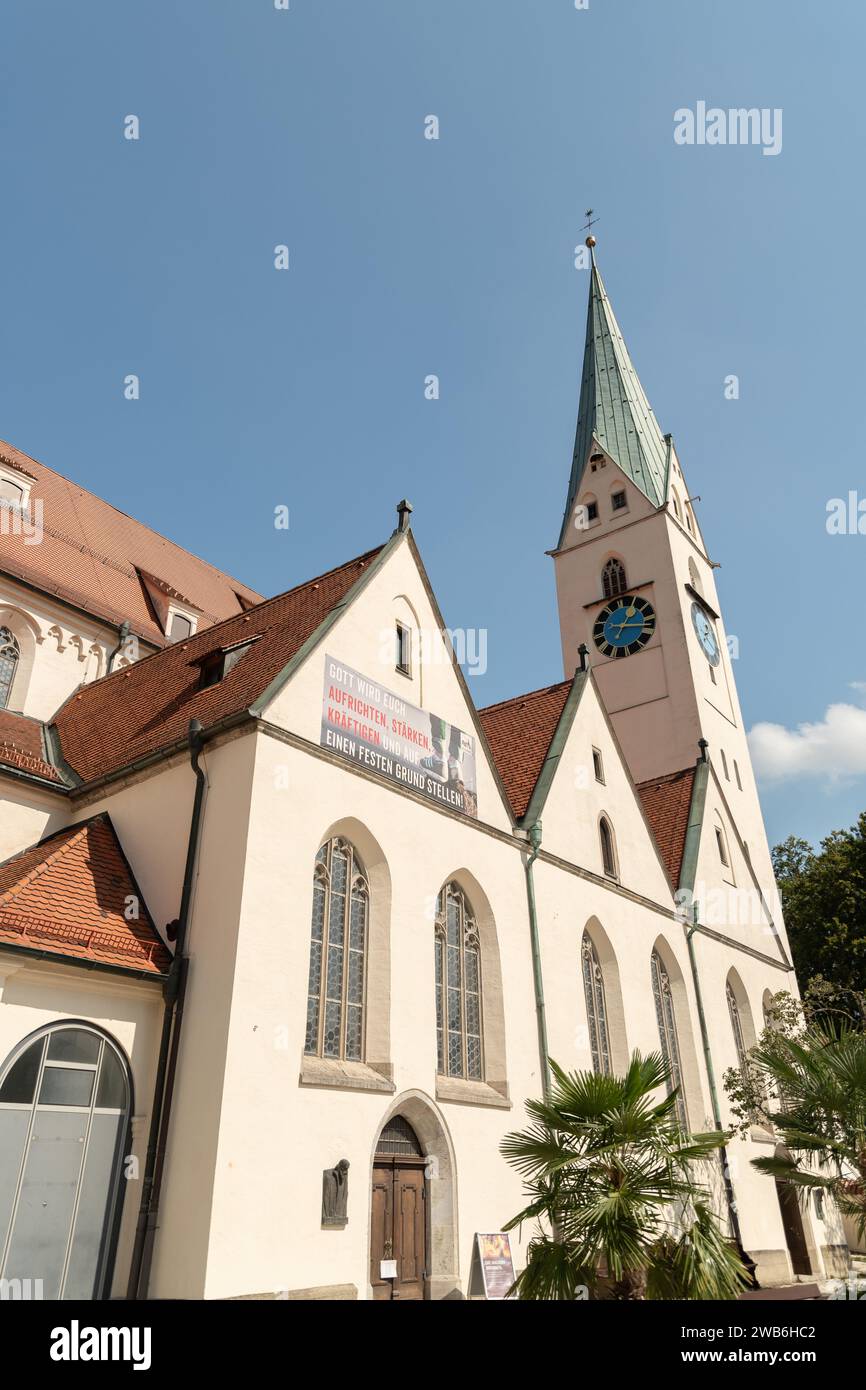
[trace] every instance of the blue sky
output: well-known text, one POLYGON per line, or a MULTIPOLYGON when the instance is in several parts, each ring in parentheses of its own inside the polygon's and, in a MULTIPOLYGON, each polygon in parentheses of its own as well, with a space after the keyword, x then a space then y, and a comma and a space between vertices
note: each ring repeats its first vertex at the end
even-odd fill
POLYGON ((826 534, 827 499, 866 494, 862 368, 864 190, 862 72, 866 11, 853 0, 794 6, 781 0, 590 0, 586 11, 567 0, 295 0, 282 12, 269 0, 5 1, 0 29, 4 281, 0 435, 266 593, 278 592, 386 538, 401 495, 415 503, 414 529, 449 626, 488 629, 488 672, 471 683, 479 705, 562 677, 550 548, 564 507, 578 395, 587 284, 571 255, 589 204, 598 211, 599 263, 634 360, 663 429, 673 431, 718 575, 727 628, 739 637, 738 685, 747 723, 778 725, 759 744, 769 836, 821 836, 866 806, 866 648, 861 608, 866 536, 826 534), (706 104, 783 109, 783 150, 769 158, 756 146, 677 146, 673 111, 706 104), (273 247, 289 245, 291 270, 274 271, 273 247), (126 374, 140 376, 141 399, 124 400, 126 374), (140 140, 122 138, 126 115, 140 117, 140 140), (272 526, 278 504, 291 508, 288 533, 272 526), (424 400, 424 378, 439 375, 440 400, 424 400), (426 115, 439 117, 440 140, 423 139, 426 115), (726 375, 739 376, 740 399, 725 400, 726 375))

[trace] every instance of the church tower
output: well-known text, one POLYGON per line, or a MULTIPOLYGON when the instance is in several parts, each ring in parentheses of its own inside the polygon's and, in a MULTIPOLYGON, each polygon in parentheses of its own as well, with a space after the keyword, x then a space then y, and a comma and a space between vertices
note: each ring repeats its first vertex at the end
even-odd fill
POLYGON ((587 238, 591 259, 588 313, 576 438, 564 518, 554 558, 565 674, 571 676, 579 661, 579 648, 586 643, 594 675, 635 782, 642 783, 695 765, 700 739, 705 739, 734 822, 762 883, 772 884, 767 844, 734 677, 737 641, 726 637, 715 582, 715 566, 707 549, 672 436, 662 433, 632 363, 595 260, 595 238, 587 238))

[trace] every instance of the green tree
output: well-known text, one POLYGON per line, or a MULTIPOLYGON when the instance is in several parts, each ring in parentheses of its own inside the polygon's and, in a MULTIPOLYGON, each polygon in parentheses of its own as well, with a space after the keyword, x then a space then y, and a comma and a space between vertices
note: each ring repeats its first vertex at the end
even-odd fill
POLYGON ((750 1053, 748 1067, 763 1078, 767 1118, 780 1144, 788 1151, 789 1157, 764 1157, 753 1160, 753 1166, 762 1172, 785 1179, 801 1189, 824 1188, 834 1198, 841 1211, 855 1219, 861 1234, 866 1233, 866 1033, 843 1025, 808 1026, 796 1037, 780 1032, 750 1053))
POLYGON ((804 984, 818 976, 830 984, 843 989, 866 992, 866 812, 861 813, 855 826, 830 833, 816 853, 806 841, 792 836, 773 849, 773 862, 797 975, 804 984))
POLYGON ((511 1293, 522 1299, 574 1299, 583 1286, 596 1296, 620 1299, 732 1299, 747 1285, 748 1277, 736 1250, 726 1239, 711 1208, 710 1191, 697 1172, 707 1168, 729 1136, 721 1132, 685 1134, 676 1118, 676 1091, 658 1096, 670 1081, 669 1067, 660 1054, 634 1055, 624 1076, 609 1076, 588 1072, 567 1073, 551 1061, 553 1081, 549 1100, 528 1102, 529 1129, 507 1135, 500 1146, 504 1156, 525 1178, 529 1201, 505 1229, 538 1222, 537 1232, 528 1245, 526 1264, 511 1293))

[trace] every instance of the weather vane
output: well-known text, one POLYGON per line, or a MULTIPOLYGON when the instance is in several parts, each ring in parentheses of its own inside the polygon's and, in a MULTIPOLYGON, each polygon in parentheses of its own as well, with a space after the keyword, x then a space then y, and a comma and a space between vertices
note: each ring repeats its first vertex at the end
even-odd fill
POLYGON ((591 232, 591 228, 599 219, 593 217, 593 209, 589 208, 586 212, 587 221, 582 229, 588 232, 586 239, 586 245, 593 248, 596 244, 596 239, 591 232))

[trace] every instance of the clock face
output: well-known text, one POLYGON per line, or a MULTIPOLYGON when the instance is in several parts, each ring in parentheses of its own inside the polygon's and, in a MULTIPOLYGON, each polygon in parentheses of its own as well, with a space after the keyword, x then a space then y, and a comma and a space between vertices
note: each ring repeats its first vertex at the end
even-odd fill
POLYGON ((691 608, 692 621, 699 641, 706 657, 712 666, 718 666, 720 659, 720 651, 718 641, 713 624, 707 613, 697 602, 693 602, 691 608))
POLYGON ((602 654, 609 657, 621 658, 640 650, 649 642, 655 630, 656 618, 654 609, 646 599, 629 595, 621 595, 609 601, 598 614, 593 629, 594 642, 602 654))

